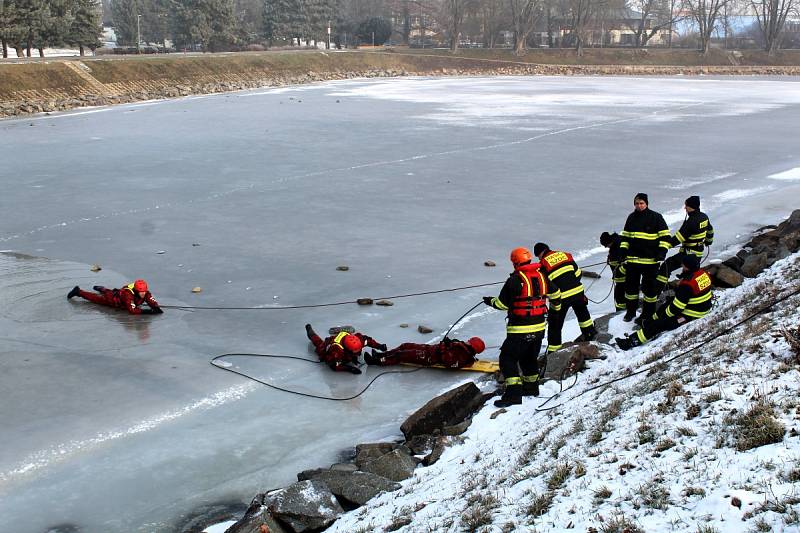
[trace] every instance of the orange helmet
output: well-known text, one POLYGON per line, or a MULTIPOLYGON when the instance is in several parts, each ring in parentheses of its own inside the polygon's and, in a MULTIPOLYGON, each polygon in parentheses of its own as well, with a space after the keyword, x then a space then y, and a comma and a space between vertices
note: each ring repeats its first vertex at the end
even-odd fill
POLYGON ((476 351, 476 354, 479 354, 483 352, 485 348, 485 343, 481 338, 477 337, 473 337, 468 340, 468 344, 476 351))
POLYGON ((355 335, 349 334, 342 339, 342 346, 347 350, 353 353, 359 353, 363 346, 361 339, 355 335))
POLYGON ((148 290, 148 285, 146 281, 142 279, 138 279, 133 283, 133 287, 135 291, 140 292, 147 292, 148 290))
POLYGON ((527 248, 521 247, 513 249, 510 255, 510 259, 512 263, 516 266, 525 263, 530 262, 532 258, 531 252, 527 248))

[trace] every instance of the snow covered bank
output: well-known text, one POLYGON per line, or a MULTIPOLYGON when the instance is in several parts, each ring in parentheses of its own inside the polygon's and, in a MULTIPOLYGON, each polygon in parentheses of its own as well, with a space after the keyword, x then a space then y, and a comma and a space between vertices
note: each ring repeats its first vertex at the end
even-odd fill
MULTIPOLYGON (((718 301, 711 315, 626 354, 609 347, 609 360, 592 362, 574 387, 546 404, 560 406, 549 411, 536 409, 559 388, 556 382, 545 385, 542 396, 493 418, 497 410, 489 405, 476 415, 463 445, 448 449, 434 466, 418 469, 400 491, 379 496, 360 509, 344 515, 328 531, 559 531, 563 530, 616 532, 657 531, 796 531, 800 523, 800 453, 799 356, 785 341, 783 330, 798 328, 800 296, 793 295, 724 336, 713 338, 727 327, 800 288, 800 253, 795 253, 736 289, 718 292, 718 301), (659 362, 707 339, 711 340, 667 365, 659 362), (585 390, 625 376, 645 367, 648 371, 581 395, 585 390)), ((620 333, 628 328, 618 316, 611 320, 610 330, 620 333)))

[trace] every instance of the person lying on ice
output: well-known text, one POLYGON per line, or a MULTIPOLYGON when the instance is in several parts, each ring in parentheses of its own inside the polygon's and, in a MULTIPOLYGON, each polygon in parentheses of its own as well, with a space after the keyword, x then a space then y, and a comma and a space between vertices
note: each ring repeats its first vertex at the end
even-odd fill
POLYGON ((387 349, 386 344, 380 344, 370 337, 357 332, 353 334, 343 331, 323 339, 315 332, 310 324, 306 324, 305 327, 308 339, 312 342, 321 361, 325 363, 334 371, 346 371, 356 374, 362 374, 357 365, 359 356, 364 345, 383 351, 387 349))
POLYGON ((700 266, 700 259, 694 255, 683 255, 682 260, 682 270, 681 279, 676 289, 674 297, 650 317, 645 317, 641 329, 631 335, 620 338, 616 338, 617 346, 623 350, 627 350, 645 343, 664 331, 673 330, 691 321, 705 316, 710 310, 712 306, 712 286, 710 277, 700 266))
POLYGON ((100 286, 94 286, 95 293, 81 290, 79 286, 75 286, 67 295, 68 300, 78 296, 97 304, 126 310, 131 314, 137 315, 142 314, 159 314, 164 313, 150 292, 146 281, 140 279, 119 289, 110 289, 100 286), (141 309, 142 304, 146 303, 150 309, 141 309))
POLYGON ((451 368, 460 368, 472 365, 476 360, 476 355, 481 353, 486 348, 483 340, 477 337, 472 337, 466 342, 445 337, 444 340, 435 345, 411 343, 404 343, 393 349, 381 354, 374 352, 364 355, 365 362, 370 365, 394 365, 402 363, 409 363, 424 366, 430 366, 439 365, 451 368))

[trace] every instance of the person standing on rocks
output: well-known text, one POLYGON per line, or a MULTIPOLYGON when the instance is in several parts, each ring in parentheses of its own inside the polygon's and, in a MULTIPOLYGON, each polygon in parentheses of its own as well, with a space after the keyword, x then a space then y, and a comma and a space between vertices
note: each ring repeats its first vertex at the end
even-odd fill
POLYGON ((508 277, 498 297, 482 297, 485 304, 499 310, 507 311, 506 339, 500 349, 499 364, 505 380, 505 391, 500 399, 494 402, 495 406, 505 407, 522 403, 522 396, 539 396, 539 373, 537 359, 544 336, 547 305, 546 297, 550 297, 556 312, 560 310, 560 295, 557 288, 551 294, 551 287, 545 275, 540 271, 538 263, 532 263, 532 254, 527 248, 520 247, 511 251, 510 258, 515 270, 508 277))
POLYGON ((656 278, 660 263, 664 260, 667 251, 671 246, 669 239, 670 235, 669 229, 662 215, 648 208, 648 194, 638 192, 634 198, 634 210, 627 218, 622 234, 622 241, 620 247, 624 255, 626 275, 625 280, 626 313, 623 319, 627 323, 634 319, 639 305, 640 288, 643 295, 642 313, 640 318, 651 317, 655 310, 658 294, 656 288, 656 278))
POLYGON ((600 237, 600 241, 601 245, 609 249, 607 260, 607 265, 611 266, 614 286, 614 301, 616 311, 622 311, 626 310, 625 286, 625 266, 623 258, 623 253, 620 247, 622 240, 621 236, 615 232, 613 233, 603 232, 600 237))
POLYGON ((656 281, 657 294, 661 293, 668 282, 672 272, 681 267, 683 255, 693 255, 702 260, 704 248, 713 244, 714 230, 708 216, 700 210, 700 196, 691 196, 685 200, 684 209, 688 215, 680 228, 669 240, 672 247, 680 245, 679 252, 665 260, 661 265, 656 281))
POLYGON ((561 251, 551 250, 547 244, 540 242, 534 245, 534 255, 540 260, 540 270, 547 276, 549 283, 558 288, 560 295, 560 309, 556 310, 552 308, 548 314, 548 341, 547 354, 552 353, 562 347, 562 329, 568 310, 572 308, 579 322, 583 341, 591 341, 598 335, 588 309, 588 303, 581 280, 581 271, 570 253, 561 251))
POLYGON ((364 345, 383 351, 387 350, 386 345, 378 343, 370 337, 360 333, 350 333, 342 331, 323 340, 313 329, 309 323, 305 327, 307 336, 314 346, 315 350, 321 361, 325 363, 334 371, 347 371, 354 374, 362 374, 358 366, 358 359, 364 345))
POLYGON ((94 286, 95 293, 81 290, 79 286, 75 286, 67 295, 68 300, 78 296, 97 304, 126 310, 131 314, 137 315, 144 314, 160 314, 164 312, 153 297, 145 280, 139 279, 119 289, 108 289, 102 286, 94 286), (147 304, 150 309, 141 309, 142 304, 147 304))
POLYGON ((710 310, 712 306, 712 283, 709 274, 700 268, 700 261, 698 257, 692 254, 682 255, 682 275, 674 296, 671 300, 663 305, 653 317, 646 316, 640 329, 632 335, 616 339, 617 346, 623 350, 627 350, 645 343, 664 331, 673 330, 693 320, 704 317, 710 310))
POLYGON ((381 365, 385 366, 406 363, 424 366, 431 366, 438 365, 450 368, 460 368, 471 366, 476 360, 476 355, 482 353, 485 348, 485 342, 478 337, 472 337, 466 342, 456 339, 450 339, 446 337, 436 345, 412 343, 404 343, 393 349, 380 354, 374 351, 370 354, 365 354, 364 358, 366 363, 370 365, 381 365))

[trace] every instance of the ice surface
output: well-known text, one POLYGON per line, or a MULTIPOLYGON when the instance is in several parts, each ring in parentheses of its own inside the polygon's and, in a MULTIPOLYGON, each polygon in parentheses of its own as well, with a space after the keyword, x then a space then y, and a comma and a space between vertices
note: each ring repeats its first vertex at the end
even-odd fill
MULTIPOLYGON (((439 339, 454 320, 496 287, 395 300, 394 307, 334 307, 280 311, 268 307, 349 300, 500 281, 507 277, 509 249, 541 240, 570 251, 586 264, 604 259, 596 239, 602 231, 620 230, 637 191, 649 192, 652 208, 667 214, 676 229, 685 197, 698 193, 717 230, 713 257, 752 229, 775 222, 796 207, 800 183, 767 177, 800 166, 795 140, 800 116, 800 84, 790 78, 510 78, 369 80, 191 98, 1 121, 0 178, 4 186, 0 247, 26 255, 0 254, 0 386, 7 401, 0 413, 0 531, 40 532, 55 524, 72 523, 88 531, 172 531, 197 510, 220 501, 247 503, 255 492, 290 483, 296 471, 335 462, 347 445, 394 436, 403 417, 433 396, 468 377, 432 370, 382 377, 366 394, 351 402, 327 402, 293 396, 248 382, 207 363, 217 353, 244 352, 298 355, 313 359, 302 326, 309 321, 322 331, 333 325, 350 324, 388 344, 439 339), (143 276, 163 304, 265 307, 254 311, 169 311, 158 317, 135 317, 64 298, 73 284, 117 286, 143 276), (714 197, 732 190, 757 191, 748 196, 714 197), (434 328, 430 336, 416 333, 417 323, 434 328), (483 267, 486 259, 496 260, 498 268, 483 267)), ((335 374, 315 363, 281 359, 232 357, 223 361, 277 386, 339 398, 357 393, 378 373, 374 368, 359 376, 335 374)), ((504 338, 502 313, 479 308, 454 330, 461 337, 482 336, 491 347, 504 338)), ((609 291, 607 271, 587 292, 597 301, 609 291)), ((595 315, 612 308, 608 300, 592 309, 595 315)), ((568 323, 564 338, 577 335, 577 325, 568 323)))

